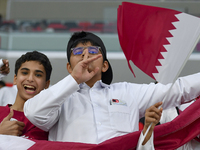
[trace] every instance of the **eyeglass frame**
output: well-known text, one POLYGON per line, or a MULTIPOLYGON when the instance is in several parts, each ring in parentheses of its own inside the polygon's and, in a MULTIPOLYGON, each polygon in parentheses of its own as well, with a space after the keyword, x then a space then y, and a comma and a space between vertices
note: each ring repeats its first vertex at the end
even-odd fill
POLYGON ((83 48, 82 53, 80 54, 75 54, 73 53, 75 55, 81 55, 86 48, 88 49, 89 47, 93 47, 98 48, 98 52, 96 53, 91 53, 88 51, 90 54, 98 54, 99 51, 101 51, 101 47, 99 46, 89 46, 85 47, 77 47, 71 48, 72 53, 74 51, 74 49, 79 48, 83 48))

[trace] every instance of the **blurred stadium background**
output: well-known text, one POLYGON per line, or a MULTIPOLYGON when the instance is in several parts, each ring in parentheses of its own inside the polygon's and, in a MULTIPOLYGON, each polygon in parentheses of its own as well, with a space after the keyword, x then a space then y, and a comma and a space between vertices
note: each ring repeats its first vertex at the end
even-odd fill
MULTIPOLYGON (((101 37, 104 42, 108 52, 108 58, 112 66, 114 74, 113 82, 125 81, 139 83, 147 83, 155 81, 146 75, 133 65, 132 66, 137 78, 135 78, 129 69, 126 60, 119 43, 117 32, 117 8, 123 2, 120 0, 0 0, 0 58, 9 59, 11 71, 9 75, 4 79, 7 84, 12 84, 14 73, 14 64, 17 58, 26 52, 36 50, 45 53, 50 58, 53 68, 51 80, 51 84, 54 84, 67 75, 66 65, 67 61, 66 56, 66 49, 67 43, 72 33, 76 31, 88 31, 93 32, 101 37)), ((130 2, 173 9, 190 14, 195 16, 200 17, 200 0, 147 0, 133 0, 128 2, 130 2)), ((199 42, 180 75, 182 76, 198 72, 200 71, 200 42, 199 42)))

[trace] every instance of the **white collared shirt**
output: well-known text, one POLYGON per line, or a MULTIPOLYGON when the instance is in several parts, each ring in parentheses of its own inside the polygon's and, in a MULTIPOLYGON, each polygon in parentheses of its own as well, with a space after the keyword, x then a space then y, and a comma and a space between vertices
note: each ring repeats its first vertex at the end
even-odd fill
MULTIPOLYGON (((170 87, 171 84, 166 85, 150 83, 152 84, 137 84, 124 82, 107 85, 99 81, 91 88, 85 84, 78 85, 71 75, 69 75, 56 84, 47 89, 42 91, 37 95, 26 102, 24 108, 24 113, 33 124, 46 131, 50 130, 49 136, 49 140, 58 141, 78 142, 95 144, 100 143, 108 139, 139 130, 138 123, 140 117, 144 116, 146 109, 158 102, 163 100, 170 87)), ((200 91, 199 87, 200 83, 200 74, 195 74, 190 76, 184 77, 177 80, 168 95, 168 97, 162 107, 165 108, 175 106, 195 98, 200 95, 200 91)))
POLYGON ((6 106, 8 104, 14 104, 16 98, 17 92, 17 86, 15 85, 11 86, 13 87, 8 87, 6 86, 1 88, 0 91, 0 106, 6 106))

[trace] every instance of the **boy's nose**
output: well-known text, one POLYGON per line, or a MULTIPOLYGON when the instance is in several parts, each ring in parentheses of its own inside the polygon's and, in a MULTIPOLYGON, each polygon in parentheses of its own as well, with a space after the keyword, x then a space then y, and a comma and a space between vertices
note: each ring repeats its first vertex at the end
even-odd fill
POLYGON ((33 81, 33 75, 30 74, 27 79, 30 83, 31 82, 33 81))
POLYGON ((88 53, 88 48, 85 48, 82 54, 83 57, 86 53, 87 51, 88 53))

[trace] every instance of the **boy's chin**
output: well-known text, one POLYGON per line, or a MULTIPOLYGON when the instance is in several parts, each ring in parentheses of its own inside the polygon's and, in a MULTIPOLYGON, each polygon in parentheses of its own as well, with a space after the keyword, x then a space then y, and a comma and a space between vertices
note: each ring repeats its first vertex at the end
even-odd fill
POLYGON ((27 100, 32 98, 37 94, 32 95, 30 97, 30 95, 25 97, 24 100, 27 101, 27 100))

